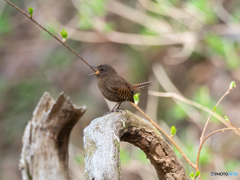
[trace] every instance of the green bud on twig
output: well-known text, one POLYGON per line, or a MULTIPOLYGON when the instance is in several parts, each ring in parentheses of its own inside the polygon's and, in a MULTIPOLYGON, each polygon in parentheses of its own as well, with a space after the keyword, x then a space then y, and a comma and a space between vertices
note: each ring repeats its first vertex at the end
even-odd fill
POLYGON ((213 112, 215 112, 217 108, 216 105, 215 107, 214 105, 213 112))
POLYGON ((200 174, 200 173, 199 169, 194 175, 194 172, 189 173, 189 175, 193 180, 197 178, 200 174))
POLYGON ((62 32, 61 30, 60 33, 62 35, 63 41, 64 43, 66 40, 68 35, 68 31, 67 31, 63 28, 62 32))
POLYGON ((171 129, 171 137, 172 137, 176 134, 177 130, 175 126, 172 126, 171 129))
POLYGON ((138 93, 134 95, 134 103, 137 104, 139 103, 139 97, 140 93, 138 93))
POLYGON ((195 176, 193 172, 189 173, 189 176, 192 178, 190 179, 194 179, 195 176))
POLYGON ((235 81, 232 81, 230 84, 230 89, 234 88, 235 87, 236 87, 235 81))
POLYGON ((229 118, 226 116, 224 116, 224 118, 226 121, 230 123, 229 118))
POLYGON ((200 175, 200 171, 198 170, 195 175, 195 179, 196 178, 200 175))
POLYGON ((30 18, 32 18, 33 14, 33 12, 35 8, 29 7, 28 6, 29 15, 30 13, 30 18))

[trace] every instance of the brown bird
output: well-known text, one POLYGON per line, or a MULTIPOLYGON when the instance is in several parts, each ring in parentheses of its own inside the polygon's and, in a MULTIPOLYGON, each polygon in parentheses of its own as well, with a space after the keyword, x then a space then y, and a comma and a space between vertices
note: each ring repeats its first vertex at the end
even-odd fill
POLYGON ((118 75, 114 68, 113 68, 109 65, 103 64, 105 65, 100 65, 96 67, 92 65, 92 67, 96 68, 96 72, 95 72, 89 75, 96 75, 97 79, 97 82, 98 86, 104 97, 110 101, 117 102, 117 103, 114 107, 110 112, 117 111, 118 111, 120 106, 122 102, 127 101, 134 102, 133 96, 137 93, 142 89, 151 85, 151 82, 146 82, 138 84, 132 84, 128 82, 122 77, 118 75))

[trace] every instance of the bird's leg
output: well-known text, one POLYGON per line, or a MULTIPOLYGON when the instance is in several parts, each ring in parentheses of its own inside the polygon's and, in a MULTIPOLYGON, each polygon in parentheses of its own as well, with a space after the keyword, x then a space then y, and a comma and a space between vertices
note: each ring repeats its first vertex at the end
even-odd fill
POLYGON ((116 107, 117 110, 116 106, 120 104, 118 103, 117 103, 110 112, 113 112, 116 107))
POLYGON ((113 108, 112 110, 106 113, 103 114, 106 115, 112 112, 120 112, 124 109, 120 108, 120 106, 122 102, 118 102, 113 108))
POLYGON ((119 102, 119 103, 116 109, 114 110, 120 109, 120 106, 122 102, 119 102))
MULTIPOLYGON (((119 105, 119 103, 117 103, 113 108, 111 111, 104 113, 104 115, 110 114, 112 112, 116 112, 114 111, 118 108, 116 108, 118 104, 119 105)), ((119 107, 120 106, 118 106, 118 107, 119 107)))
POLYGON ((117 108, 111 111, 116 112, 120 112, 124 110, 125 109, 120 108, 120 106, 122 102, 119 102, 117 108))

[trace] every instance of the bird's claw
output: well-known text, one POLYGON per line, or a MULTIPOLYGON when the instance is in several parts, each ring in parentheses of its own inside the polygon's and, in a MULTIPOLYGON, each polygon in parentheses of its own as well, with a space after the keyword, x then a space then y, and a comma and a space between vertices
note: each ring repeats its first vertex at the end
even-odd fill
POLYGON ((117 108, 119 109, 115 109, 110 111, 103 114, 104 116, 113 112, 121 112, 125 110, 122 108, 117 108))

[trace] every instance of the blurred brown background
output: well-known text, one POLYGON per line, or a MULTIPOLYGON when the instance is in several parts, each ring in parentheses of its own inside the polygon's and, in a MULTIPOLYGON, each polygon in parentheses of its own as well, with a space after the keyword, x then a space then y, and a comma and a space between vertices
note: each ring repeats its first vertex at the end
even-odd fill
MULTIPOLYGON (((212 109, 220 98, 227 90, 231 81, 235 81, 237 86, 222 102, 216 111, 222 116, 227 115, 232 123, 240 127, 240 58, 240 1, 234 0, 191 0, 187 1, 175 0, 124 0, 120 1, 110 0, 94 0, 90 1, 82 0, 59 1, 53 0, 11 0, 26 12, 30 6, 35 8, 33 18, 60 38, 60 32, 64 27, 69 33, 67 43, 92 65, 109 64, 115 68, 119 74, 132 83, 138 83, 150 80, 154 82, 150 90, 165 92, 173 92, 181 94, 185 97, 212 109)), ((27 122, 31 119, 32 113, 43 93, 47 91, 55 98, 63 91, 69 96, 74 104, 87 106, 87 111, 72 131, 69 148, 70 152, 70 172, 72 179, 83 179, 84 168, 83 129, 95 118, 102 116, 113 104, 106 103, 97 86, 95 77, 87 75, 93 72, 85 64, 66 48, 5 2, 0 0, 0 138, 0 180, 16 180, 21 179, 18 163, 21 150, 21 139, 27 122)), ((177 132, 175 139, 190 159, 195 163, 201 132, 209 114, 190 105, 165 97, 156 97, 149 95, 146 89, 140 95, 140 107, 164 129, 168 132, 172 125, 176 126, 177 132)), ((226 131, 215 135, 204 144, 200 160, 200 169, 203 179, 211 179, 210 171, 225 172, 238 172, 238 177, 231 177, 232 180, 240 178, 240 137, 232 131, 226 131)), ((121 143, 121 159, 123 175, 123 179, 140 180, 154 180, 158 177, 143 152, 129 144, 121 143)), ((206 133, 225 127, 218 119, 212 117, 206 133)), ((193 170, 176 150, 188 174, 193 170)), ((135 109, 128 103, 123 103, 122 107, 135 113, 135 109)), ((214 179, 231 179, 228 177, 215 177, 214 179)))

